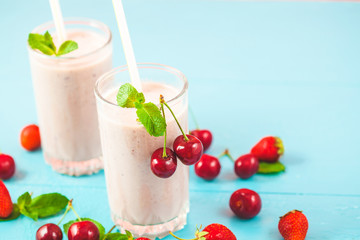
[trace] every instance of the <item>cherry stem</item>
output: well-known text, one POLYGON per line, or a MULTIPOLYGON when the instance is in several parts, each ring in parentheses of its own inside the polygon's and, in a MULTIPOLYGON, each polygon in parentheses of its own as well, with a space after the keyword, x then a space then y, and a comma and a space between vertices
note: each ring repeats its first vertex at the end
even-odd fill
POLYGON ((171 232, 168 233, 171 235, 175 238, 181 240, 197 240, 197 238, 191 239, 183 239, 178 237, 171 232))
POLYGON ((81 219, 75 210, 72 204, 72 200, 71 202, 69 202, 70 207, 74 213, 80 223, 82 220, 81 219))
MULTIPOLYGON (((165 158, 167 157, 166 150, 166 146, 167 132, 167 128, 165 128, 164 139, 164 144, 163 153, 162 157, 165 158)), ((160 95, 160 101, 161 109, 165 122, 166 122, 164 107, 163 105, 164 99, 163 95, 160 95)))
POLYGON ((116 226, 115 224, 104 236, 105 237, 101 240, 106 240, 106 237, 113 231, 116 226))
POLYGON ((191 107, 189 107, 189 110, 193 120, 195 124, 197 130, 198 129, 199 131, 199 128, 200 130, 199 125, 197 121, 194 113, 193 112, 191 107))
POLYGON ((234 162, 235 162, 235 160, 230 153, 228 149, 225 149, 223 153, 221 155, 220 154, 218 158, 220 159, 221 157, 226 156, 231 160, 234 162))
POLYGON ((67 207, 62 217, 58 223, 57 225, 59 226, 63 220, 70 209, 71 207, 70 206, 73 200, 72 198, 71 200, 69 200, 67 207))
POLYGON ((184 137, 185 141, 189 141, 188 137, 186 135, 180 125, 175 115, 171 109, 168 105, 164 100, 163 98, 163 104, 168 108, 175 120, 182 133, 182 134, 184 137))

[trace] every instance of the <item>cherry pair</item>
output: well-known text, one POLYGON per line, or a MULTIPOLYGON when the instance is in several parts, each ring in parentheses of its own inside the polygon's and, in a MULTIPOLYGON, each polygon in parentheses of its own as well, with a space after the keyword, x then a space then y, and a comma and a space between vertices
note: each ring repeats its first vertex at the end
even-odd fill
POLYGON ((63 216, 57 225, 52 223, 45 224, 39 228, 36 234, 36 240, 63 240, 63 234, 59 226, 62 221, 70 209, 71 209, 77 217, 79 221, 72 224, 71 225, 68 230, 68 240, 99 240, 100 235, 98 227, 94 223, 90 221, 82 221, 74 209, 72 205, 72 200, 70 200, 63 216))
POLYGON ((173 150, 166 147, 166 141, 167 133, 165 129, 164 142, 164 146, 154 151, 151 157, 151 169, 153 173, 157 176, 161 178, 167 178, 173 175, 177 167, 177 157, 184 165, 192 165, 199 161, 203 153, 204 149, 201 141, 196 137, 192 135, 185 134, 176 117, 172 110, 164 100, 163 96, 161 94, 160 99, 161 110, 164 118, 165 118, 164 104, 168 108, 175 120, 178 126, 182 133, 182 135, 180 135, 174 140, 173 145, 173 150))
POLYGON ((254 155, 250 154, 246 154, 241 156, 235 160, 232 157, 227 149, 218 158, 204 153, 200 160, 196 163, 195 168, 195 173, 200 177, 206 180, 212 180, 216 178, 219 174, 221 169, 221 165, 219 159, 223 156, 227 156, 235 162, 234 169, 237 176, 243 179, 247 179, 254 175, 258 171, 259 165, 259 161, 254 155))

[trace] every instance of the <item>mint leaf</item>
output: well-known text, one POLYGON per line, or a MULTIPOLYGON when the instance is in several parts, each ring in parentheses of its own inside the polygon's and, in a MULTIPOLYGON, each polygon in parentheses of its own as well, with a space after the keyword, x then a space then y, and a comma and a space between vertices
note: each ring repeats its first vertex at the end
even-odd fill
POLYGON ((137 109, 136 113, 138 117, 140 122, 142 123, 149 134, 156 137, 165 135, 164 134, 166 129, 166 123, 158 107, 154 104, 150 102, 151 103, 145 103, 140 106, 142 107, 137 108, 137 109))
POLYGON ((56 56, 60 56, 71 52, 77 49, 78 49, 78 44, 75 42, 70 40, 63 42, 59 49, 57 53, 56 52, 56 56))
POLYGON ((143 93, 139 93, 131 84, 127 83, 125 84, 123 84, 119 89, 117 96, 117 102, 120 107, 129 108, 134 108, 136 103, 141 104, 145 102, 145 99, 143 93))
POLYGON ((44 34, 44 38, 46 45, 50 48, 55 52, 56 52, 56 47, 53 41, 52 37, 48 31, 44 34))
POLYGON ((48 31, 44 34, 44 35, 32 33, 29 34, 28 38, 28 42, 29 46, 33 49, 36 49, 47 55, 53 55, 60 56, 66 54, 75 50, 78 49, 78 44, 75 42, 71 40, 66 41, 62 43, 57 53, 56 48, 56 47, 53 41, 52 37, 48 31))
POLYGON ((0 222, 5 221, 10 221, 16 219, 20 216, 20 212, 19 208, 17 204, 13 204, 13 210, 11 214, 6 218, 0 218, 0 222))
POLYGON ((47 194, 44 194, 32 199, 31 204, 25 207, 27 211, 30 215, 35 216, 37 215, 39 218, 43 218, 51 216, 57 214, 61 211, 67 206, 68 202, 68 198, 58 193, 51 193, 47 194))
POLYGON ((26 206, 25 208, 21 209, 20 208, 20 213, 23 214, 23 215, 33 219, 35 221, 39 220, 38 219, 38 213, 35 211, 29 211, 26 206))
POLYGON ((285 167, 282 163, 278 162, 273 163, 261 162, 260 161, 259 166, 258 173, 263 174, 271 174, 278 173, 280 172, 285 171, 285 167))
POLYGON ((17 203, 18 207, 20 210, 25 208, 26 206, 30 205, 31 201, 31 195, 27 192, 26 192, 20 196, 17 200, 17 203))
MULTIPOLYGON (((89 221, 93 223, 97 226, 98 229, 100 234, 100 238, 98 239, 103 239, 103 238, 105 234, 105 228, 98 222, 92 219, 88 218, 81 218, 81 221, 89 221)), ((69 222, 63 225, 63 228, 66 235, 68 234, 68 231, 71 225, 76 222, 79 222, 77 218, 76 220, 69 221, 69 222)))
POLYGON ((128 236, 126 234, 116 233, 110 233, 106 235, 105 236, 104 240, 129 240, 128 236))
POLYGON ((28 43, 29 45, 32 49, 36 49, 47 55, 54 55, 55 53, 55 52, 52 46, 54 44, 49 42, 49 37, 45 38, 45 36, 40 34, 36 34, 30 33, 28 38, 28 43))

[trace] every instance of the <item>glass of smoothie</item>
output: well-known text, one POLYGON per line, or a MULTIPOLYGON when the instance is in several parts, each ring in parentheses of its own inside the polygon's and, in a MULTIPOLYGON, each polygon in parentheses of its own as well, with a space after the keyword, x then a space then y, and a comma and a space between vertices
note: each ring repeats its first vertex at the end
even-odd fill
MULTIPOLYGON (((96 109, 96 102, 93 89, 96 80, 104 73, 112 69, 112 37, 110 29, 104 24, 96 20, 76 18, 64 20, 68 39, 78 43, 78 49, 70 53, 59 57, 46 55, 37 50, 28 47, 39 124, 42 142, 42 147, 45 160, 56 171, 63 174, 76 176, 95 173, 103 168, 102 155, 96 109)), ((35 28, 32 33, 44 34, 47 30, 52 35, 54 42, 57 47, 61 44, 57 37, 54 24, 49 22, 35 28)))
MULTIPOLYGON (((130 82, 130 78, 127 66, 123 66, 114 69, 100 77, 95 86, 95 92, 96 96, 105 173, 108 197, 113 221, 120 227, 122 231, 127 230, 133 233, 135 237, 161 238, 168 235, 169 231, 176 231, 182 228, 186 223, 186 219, 189 208, 189 197, 188 190, 189 168, 178 161, 177 168, 174 174, 169 178, 163 179, 154 175, 150 168, 150 160, 153 152, 164 145, 164 137, 152 137, 137 120, 136 109, 132 108, 123 108, 117 105, 116 96, 120 86, 125 83, 130 82)), ((146 102, 152 102, 160 106, 159 101, 160 94, 164 95, 165 100, 172 109, 184 130, 188 133, 188 108, 187 91, 188 85, 186 77, 178 70, 165 65, 151 63, 137 64, 141 78, 142 88, 146 102)), ((171 148, 174 140, 181 132, 170 112, 166 108, 165 112, 167 127, 167 147, 171 148)))

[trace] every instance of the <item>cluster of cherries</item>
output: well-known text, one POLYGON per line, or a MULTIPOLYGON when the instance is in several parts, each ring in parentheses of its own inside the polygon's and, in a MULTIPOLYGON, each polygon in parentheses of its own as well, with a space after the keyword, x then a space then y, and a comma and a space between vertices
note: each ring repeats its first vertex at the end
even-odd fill
POLYGON ((235 160, 230 154, 227 148, 218 158, 207 154, 204 154, 200 160, 196 163, 195 168, 195 173, 200 177, 207 180, 211 180, 216 178, 219 175, 221 167, 219 160, 220 157, 225 156, 229 157, 234 163, 234 169, 235 173, 239 178, 243 179, 247 179, 257 173, 259 169, 259 163, 260 161, 268 163, 276 163, 284 152, 284 148, 281 139, 277 137, 270 136, 262 138, 251 150, 250 153, 242 155, 235 160))
POLYGON ((36 240, 63 240, 63 234, 61 229, 59 226, 66 215, 71 208, 78 218, 79 221, 71 224, 68 230, 68 240, 80 240, 84 239, 89 240, 99 240, 100 235, 98 227, 94 223, 90 221, 82 221, 74 209, 72 205, 72 200, 70 200, 68 204, 67 208, 63 216, 57 225, 52 223, 48 223, 40 227, 37 231, 36 236, 36 240))
POLYGON ((165 119, 164 105, 168 108, 175 120, 178 126, 182 133, 182 135, 180 135, 174 140, 173 145, 173 150, 167 147, 166 146, 166 139, 167 133, 165 129, 164 147, 155 150, 151 157, 151 161, 150 164, 152 172, 157 176, 161 178, 168 178, 174 174, 177 167, 177 157, 184 165, 192 165, 198 162, 202 156, 204 151, 203 143, 200 139, 193 135, 189 134, 185 134, 181 126, 172 110, 164 100, 163 96, 161 94, 160 99, 161 110, 165 119))
MULTIPOLYGON (((63 234, 61 229, 59 226, 62 221, 70 209, 74 212, 78 219, 78 221, 71 224, 68 230, 68 235, 67 233, 68 240, 100 240, 100 233, 98 228, 93 222, 85 220, 83 222, 76 212, 72 205, 72 200, 70 200, 67 208, 63 216, 58 224, 48 223, 40 227, 37 231, 36 236, 36 240, 63 240, 63 234)), ((151 239, 145 238, 137 238, 137 240, 149 240, 151 239)), ((114 225, 108 233, 110 233, 115 227, 114 225)), ((132 237, 128 239, 133 239, 132 237)))

